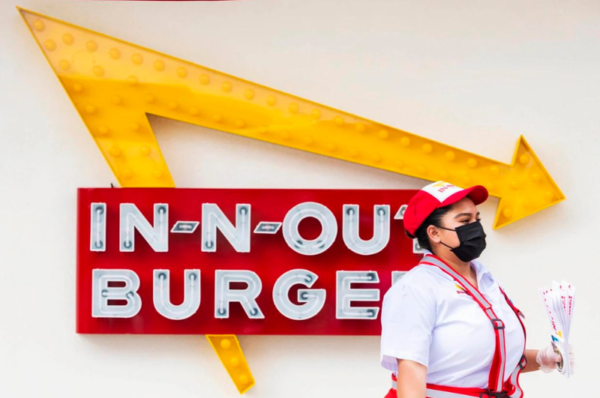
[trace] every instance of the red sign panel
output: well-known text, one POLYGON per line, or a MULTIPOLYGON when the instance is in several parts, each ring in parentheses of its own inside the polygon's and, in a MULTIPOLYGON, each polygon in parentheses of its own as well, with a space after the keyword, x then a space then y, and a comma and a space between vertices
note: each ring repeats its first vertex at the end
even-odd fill
POLYGON ((77 333, 196 334, 336 335, 379 335, 381 330, 379 314, 381 299, 394 280, 418 263, 421 256, 404 232, 402 218, 403 207, 414 194, 414 190, 233 189, 232 189, 95 188, 78 190, 77 333))

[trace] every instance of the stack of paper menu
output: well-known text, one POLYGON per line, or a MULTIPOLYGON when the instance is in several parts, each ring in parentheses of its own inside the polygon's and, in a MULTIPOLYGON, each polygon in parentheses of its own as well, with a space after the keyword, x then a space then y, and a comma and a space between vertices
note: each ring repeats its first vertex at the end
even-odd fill
POLYGON ((560 283, 553 281, 551 288, 544 287, 539 289, 541 294, 542 299, 548 315, 552 330, 552 344, 555 351, 561 356, 561 360, 557 366, 558 371, 568 378, 573 374, 573 370, 570 365, 569 348, 569 335, 574 306, 575 287, 564 280, 560 283))

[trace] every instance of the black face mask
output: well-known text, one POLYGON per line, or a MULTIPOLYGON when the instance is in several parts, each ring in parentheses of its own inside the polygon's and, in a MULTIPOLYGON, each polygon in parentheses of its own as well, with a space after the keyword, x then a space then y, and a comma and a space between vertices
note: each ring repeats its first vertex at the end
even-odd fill
POLYGON ((453 248, 441 242, 445 246, 451 249, 452 252, 461 260, 465 262, 469 262, 474 259, 479 257, 480 255, 486 247, 486 243, 485 239, 486 235, 479 219, 475 222, 472 222, 453 229, 438 227, 440 228, 456 232, 460 243, 458 247, 453 248))

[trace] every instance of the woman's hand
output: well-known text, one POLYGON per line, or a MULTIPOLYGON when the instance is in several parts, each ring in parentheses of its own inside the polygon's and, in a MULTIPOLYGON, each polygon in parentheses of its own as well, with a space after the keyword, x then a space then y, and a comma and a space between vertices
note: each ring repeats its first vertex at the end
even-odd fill
MULTIPOLYGON (((552 372, 553 370, 557 368, 557 364, 561 361, 561 356, 555 352, 553 346, 551 345, 539 351, 536 356, 536 361, 540 366, 540 370, 546 373, 552 372)), ((572 344, 568 344, 569 352, 570 364, 572 373, 574 373, 574 356, 572 344)))

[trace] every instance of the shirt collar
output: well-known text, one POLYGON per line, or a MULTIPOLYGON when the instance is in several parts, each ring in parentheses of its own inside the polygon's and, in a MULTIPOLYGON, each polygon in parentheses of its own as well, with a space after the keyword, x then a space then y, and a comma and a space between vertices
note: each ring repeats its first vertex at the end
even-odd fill
MULTIPOLYGON (((481 286, 481 281, 485 274, 486 275, 488 276, 486 277, 492 281, 494 281, 490 272, 481 262, 476 259, 475 259, 470 262, 473 268, 475 269, 478 286, 481 286)), ((431 251, 426 249, 422 249, 424 253, 424 255, 429 254, 434 255, 431 251)))

